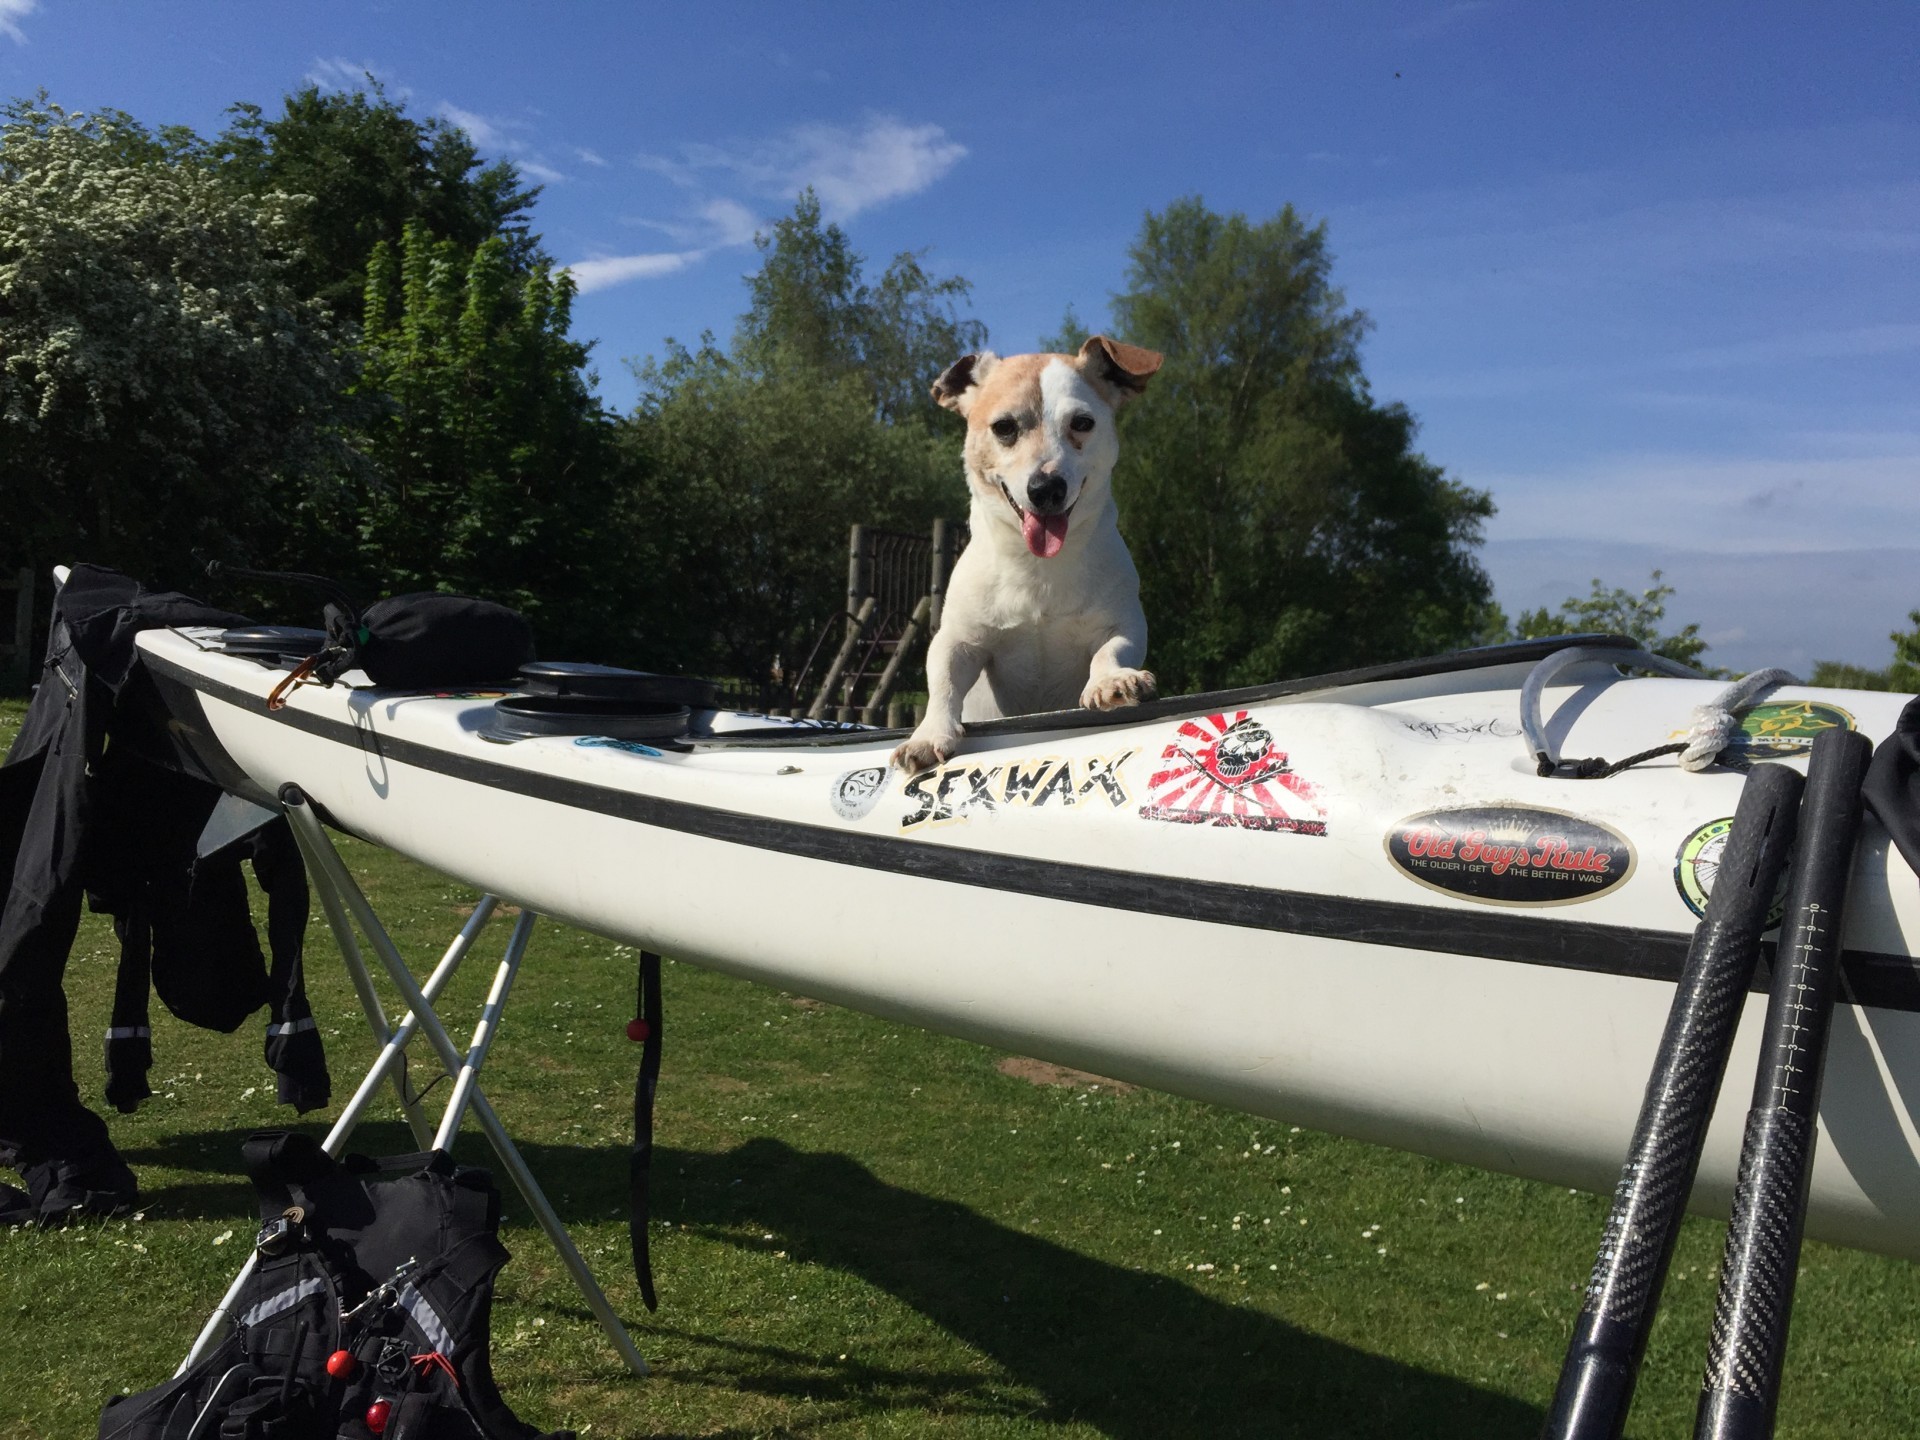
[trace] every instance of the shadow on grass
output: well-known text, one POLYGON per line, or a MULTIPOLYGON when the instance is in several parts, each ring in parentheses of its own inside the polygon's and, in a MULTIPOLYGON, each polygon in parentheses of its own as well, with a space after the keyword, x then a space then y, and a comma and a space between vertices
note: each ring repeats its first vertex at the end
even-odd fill
MULTIPOLYGON (((892 1295, 993 1362, 1000 1373, 897 1371, 662 1325, 651 1326, 708 1354, 705 1365, 677 1366, 674 1378, 809 1402, 849 1414, 917 1409, 1083 1422, 1118 1440, 1157 1440, 1169 1434, 1221 1437, 1532 1436, 1543 1420, 1540 1410, 1497 1393, 1309 1333, 1262 1312, 1158 1275, 1096 1259, 989 1219, 961 1205, 887 1184, 847 1155, 802 1151, 773 1139, 758 1139, 719 1154, 662 1150, 656 1158, 655 1215, 745 1249, 785 1248, 796 1260, 838 1269, 892 1295), (763 1225, 780 1234, 774 1243, 746 1237, 763 1225), (1038 1410, 1009 1389, 1039 1397, 1038 1410)), ((522 1150, 564 1219, 603 1222, 624 1211, 626 1156, 623 1148, 527 1144, 522 1150)), ((128 1155, 131 1162, 190 1170, 237 1168, 242 1131, 180 1135, 128 1155)), ((159 1214, 233 1217, 246 1213, 251 1194, 244 1183, 189 1182, 157 1187, 149 1196, 159 1214)), ((399 1125, 369 1125, 354 1146, 379 1155, 413 1148, 399 1125)), ((668 1274, 662 1319, 671 1321, 673 1289, 699 1284, 697 1276, 668 1274)), ((487 1163, 485 1143, 468 1134, 459 1147, 463 1162, 487 1163)), ((524 1223, 524 1207, 509 1194, 509 1214, 524 1223)))
MULTIPOLYGON (((1091 1258, 1045 1239, 1006 1227, 958 1204, 889 1185, 843 1154, 801 1152, 778 1141, 759 1138, 725 1154, 687 1157, 685 1215, 672 1218, 732 1227, 749 1220, 775 1227, 796 1259, 841 1269, 891 1294, 995 1362, 1014 1383, 1043 1395, 1046 1419, 1083 1421, 1114 1437, 1212 1436, 1533 1435, 1541 1413, 1506 1397, 1307 1333, 1250 1307, 1237 1306, 1170 1279, 1091 1258)), ((715 1237, 748 1245, 734 1232, 715 1237)), ((777 1371, 758 1380, 777 1385, 777 1371)))

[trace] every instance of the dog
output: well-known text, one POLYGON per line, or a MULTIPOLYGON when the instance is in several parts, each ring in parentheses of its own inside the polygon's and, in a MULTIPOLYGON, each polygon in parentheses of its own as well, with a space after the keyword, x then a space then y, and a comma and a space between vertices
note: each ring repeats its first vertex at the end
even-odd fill
POLYGON ((1138 703, 1156 695, 1155 677, 1142 668, 1148 638, 1137 573, 1119 531, 1109 482, 1119 449, 1114 417, 1141 393, 1164 359, 1155 352, 1094 335, 1074 355, 1037 353, 1002 358, 988 351, 961 357, 933 383, 933 399, 966 419, 965 471, 970 491, 971 540, 953 568, 941 624, 928 652, 929 701, 925 719, 893 753, 892 764, 909 774, 934 767, 956 754, 965 721, 1083 706, 1102 710, 1138 703))

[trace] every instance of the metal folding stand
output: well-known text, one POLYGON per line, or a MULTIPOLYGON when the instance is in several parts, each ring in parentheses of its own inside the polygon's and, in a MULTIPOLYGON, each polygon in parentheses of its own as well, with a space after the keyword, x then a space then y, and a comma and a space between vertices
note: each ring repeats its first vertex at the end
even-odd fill
MULTIPOLYGON (((477 1082, 537 916, 524 910, 516 923, 467 1051, 458 1052, 432 1006, 498 907, 496 896, 484 896, 423 986, 415 980, 372 907, 345 867, 303 792, 289 784, 279 797, 380 1052, 322 1144, 326 1153, 338 1157, 381 1085, 391 1079, 410 1129, 423 1148, 449 1150, 467 1112, 472 1110, 501 1164, 549 1238, 620 1357, 637 1376, 646 1376, 649 1368, 477 1082), (422 1030, 454 1084, 438 1130, 429 1130, 403 1064, 406 1045, 422 1030), (357 922, 409 1009, 398 1028, 390 1028, 354 931, 357 922)), ((239 1293, 258 1261, 251 1253, 176 1373, 184 1372, 221 1333, 239 1293)))

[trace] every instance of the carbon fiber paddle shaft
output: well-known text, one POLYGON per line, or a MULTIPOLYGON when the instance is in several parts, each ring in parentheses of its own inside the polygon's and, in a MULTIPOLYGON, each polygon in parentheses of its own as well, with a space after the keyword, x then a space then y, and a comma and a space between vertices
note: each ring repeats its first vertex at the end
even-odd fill
POLYGON ((1696 1425, 1695 1440, 1759 1440, 1772 1435, 1817 1134, 1816 1123, 1846 899, 1862 810, 1861 788, 1872 746, 1857 732, 1835 729, 1817 735, 1812 749, 1796 856, 1770 996, 1753 1104, 1748 1116, 1696 1425))
POLYGON ((1551 1440, 1616 1440, 1623 1432, 1638 1372, 1745 996, 1751 984, 1761 937, 1795 833, 1803 781, 1796 771, 1767 763, 1752 770, 1740 799, 1702 921, 1696 929, 1679 981, 1544 1433, 1551 1440))

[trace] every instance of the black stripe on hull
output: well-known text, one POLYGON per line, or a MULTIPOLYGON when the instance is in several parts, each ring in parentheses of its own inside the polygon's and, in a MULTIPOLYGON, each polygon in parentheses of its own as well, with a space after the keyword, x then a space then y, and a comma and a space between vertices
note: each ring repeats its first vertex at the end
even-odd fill
MULTIPOLYGON (((1674 982, 1690 944, 1687 934, 1644 928, 1588 924, 1493 909, 1457 909, 1200 880, 901 840, 671 800, 539 773, 391 736, 290 708, 269 713, 264 698, 146 652, 144 659, 186 738, 212 773, 236 776, 239 766, 219 746, 197 703, 202 695, 324 739, 375 752, 381 759, 531 798, 662 829, 829 863, 1141 914, 1420 951, 1674 982)), ((1920 1013, 1920 966, 1903 954, 1850 950, 1843 959, 1843 997, 1857 1004, 1920 1013)), ((1765 993, 1771 980, 1772 943, 1767 942, 1752 988, 1765 993)))

